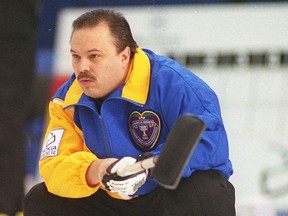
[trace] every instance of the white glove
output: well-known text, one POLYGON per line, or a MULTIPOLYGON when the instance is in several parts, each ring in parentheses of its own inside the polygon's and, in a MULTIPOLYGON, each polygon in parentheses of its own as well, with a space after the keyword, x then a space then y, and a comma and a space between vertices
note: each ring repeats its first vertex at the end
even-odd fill
POLYGON ((109 180, 107 183, 108 189, 109 191, 117 193, 121 195, 132 195, 145 183, 146 179, 146 173, 144 172, 140 172, 142 173, 126 177, 121 177, 117 175, 113 174, 112 175, 114 175, 113 178, 110 178, 110 182, 109 180))
POLYGON ((107 174, 103 176, 102 182, 106 189, 110 191, 118 194, 121 196, 127 196, 132 195, 145 183, 147 176, 148 172, 144 171, 142 171, 138 173, 123 177, 118 176, 116 172, 117 172, 118 169, 122 169, 125 167, 135 163, 137 159, 130 157, 125 157, 110 165, 107 169, 107 174))
POLYGON ((130 157, 124 157, 119 160, 118 160, 110 165, 107 169, 106 172, 110 174, 114 174, 120 169, 122 169, 126 167, 135 163, 136 162, 136 158, 130 157))

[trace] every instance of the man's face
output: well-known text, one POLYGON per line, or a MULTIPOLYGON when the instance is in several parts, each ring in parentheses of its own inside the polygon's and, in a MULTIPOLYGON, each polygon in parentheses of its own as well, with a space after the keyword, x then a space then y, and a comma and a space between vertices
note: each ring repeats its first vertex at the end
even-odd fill
POLYGON ((114 39, 111 35, 109 28, 105 23, 101 23, 93 28, 87 28, 75 30, 71 38, 71 43, 72 65, 79 83, 84 93, 88 96, 95 98, 101 98, 108 95, 122 84, 124 83, 128 72, 130 59, 130 50, 128 46, 118 54, 115 46, 114 39))

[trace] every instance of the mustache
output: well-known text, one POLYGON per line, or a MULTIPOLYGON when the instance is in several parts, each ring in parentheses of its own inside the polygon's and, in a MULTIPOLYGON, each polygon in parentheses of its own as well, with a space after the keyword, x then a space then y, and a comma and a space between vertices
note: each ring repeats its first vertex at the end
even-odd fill
POLYGON ((86 72, 80 72, 79 76, 77 78, 78 81, 83 78, 87 78, 92 80, 96 80, 96 78, 92 75, 86 72))

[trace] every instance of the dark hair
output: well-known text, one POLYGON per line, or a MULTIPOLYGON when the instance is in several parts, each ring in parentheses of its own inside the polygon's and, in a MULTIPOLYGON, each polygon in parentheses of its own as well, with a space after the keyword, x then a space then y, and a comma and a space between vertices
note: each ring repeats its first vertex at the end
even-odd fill
POLYGON ((109 28, 111 33, 115 40, 115 45, 118 53, 124 50, 128 46, 131 51, 130 58, 133 58, 135 53, 138 46, 136 42, 133 38, 130 27, 127 21, 121 13, 108 9, 97 9, 85 13, 80 16, 73 22, 72 27, 72 36, 74 31, 79 29, 86 28, 91 28, 96 27, 99 23, 103 22, 107 24, 109 28))

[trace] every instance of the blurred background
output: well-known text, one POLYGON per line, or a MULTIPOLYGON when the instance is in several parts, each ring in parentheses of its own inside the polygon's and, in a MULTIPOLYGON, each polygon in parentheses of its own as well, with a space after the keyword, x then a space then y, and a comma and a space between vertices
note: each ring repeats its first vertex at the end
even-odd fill
POLYGON ((113 0, 108 1, 100 0, 38 0, 35 66, 36 77, 33 94, 32 112, 25 127, 26 169, 25 188, 27 192, 32 185, 42 180, 38 175, 38 157, 42 142, 42 137, 46 126, 47 106, 49 99, 55 91, 72 74, 69 49, 69 41, 72 21, 82 13, 93 8, 102 7, 113 8, 122 12, 130 24, 134 36, 140 47, 152 49, 160 54, 167 55, 186 66, 203 79, 215 90, 218 95, 222 109, 222 113, 230 143, 230 157, 234 166, 234 174, 231 179, 236 189, 236 199, 237 216, 281 216, 288 215, 288 55, 288 1, 269 1, 189 0, 113 0))

